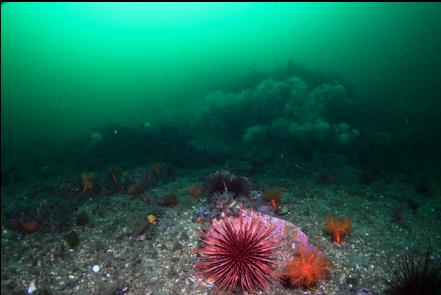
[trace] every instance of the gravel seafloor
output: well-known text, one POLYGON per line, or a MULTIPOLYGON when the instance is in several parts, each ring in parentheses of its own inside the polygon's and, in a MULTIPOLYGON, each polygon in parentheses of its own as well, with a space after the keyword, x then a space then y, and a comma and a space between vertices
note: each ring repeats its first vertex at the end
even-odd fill
MULTIPOLYGON (((64 232, 21 234, 5 228, 2 221, 1 264, 1 294, 27 294, 33 282, 37 290, 34 294, 195 294, 210 294, 211 287, 195 274, 196 255, 190 250, 198 245, 198 230, 208 226, 193 222, 194 211, 206 203, 206 197, 192 199, 187 189, 190 183, 202 184, 206 176, 216 169, 179 171, 173 180, 156 185, 147 193, 152 198, 173 191, 178 201, 177 207, 161 208, 158 225, 147 225, 146 215, 159 207, 151 202, 125 194, 115 194, 92 198, 76 209, 89 215, 89 222, 83 226, 74 225, 64 232), (75 249, 69 249, 64 237, 73 230, 79 235, 80 243, 75 249), (144 239, 139 236, 140 228, 147 228, 148 236, 144 239), (98 272, 93 271, 94 266, 100 267, 98 272)), ((305 232, 312 243, 320 247, 327 255, 331 264, 329 276, 311 288, 296 287, 287 289, 275 282, 269 290, 258 290, 256 294, 356 294, 356 289, 367 288, 374 294, 381 294, 385 287, 384 280, 389 278, 386 266, 387 260, 406 251, 433 247, 433 256, 440 257, 441 233, 441 202, 439 182, 436 178, 429 179, 431 184, 429 195, 420 196, 414 191, 419 179, 403 174, 383 172, 372 183, 366 184, 359 181, 360 169, 348 165, 332 172, 332 180, 318 181, 317 176, 322 170, 311 167, 300 169, 295 173, 279 171, 276 167, 248 177, 262 186, 279 186, 283 191, 282 204, 289 213, 280 217, 293 223, 305 232), (351 233, 344 238, 341 245, 332 242, 330 236, 324 230, 324 218, 330 215, 350 217, 353 225, 351 233)))

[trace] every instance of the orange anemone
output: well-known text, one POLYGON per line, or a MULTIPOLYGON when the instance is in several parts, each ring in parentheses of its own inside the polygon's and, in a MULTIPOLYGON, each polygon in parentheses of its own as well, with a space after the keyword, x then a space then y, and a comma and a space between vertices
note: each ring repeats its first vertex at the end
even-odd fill
POLYGON ((295 256, 288 263, 284 275, 289 280, 291 284, 296 285, 309 287, 314 285, 320 280, 324 278, 328 275, 329 269, 329 262, 327 258, 322 251, 317 248, 309 248, 303 245, 299 245, 295 256))
POLYGON ((83 192, 90 191, 93 189, 94 185, 94 174, 92 173, 84 173, 81 175, 81 179, 83 187, 83 192))
POLYGON ((329 217, 325 219, 326 226, 326 230, 333 235, 333 241, 339 244, 340 244, 343 237, 350 232, 351 226, 351 220, 347 217, 341 220, 339 218, 335 217, 329 217))
POLYGON ((192 197, 194 199, 198 198, 201 194, 201 188, 194 185, 190 185, 188 188, 188 190, 192 197))
POLYGON ((154 163, 152 167, 154 171, 155 171, 157 175, 160 175, 161 173, 161 163, 157 162, 155 163, 154 163))
POLYGON ((24 231, 28 233, 32 233, 37 231, 39 227, 38 223, 34 221, 32 222, 25 223, 22 225, 23 231, 24 231))
POLYGON ((278 211, 279 205, 280 197, 282 193, 279 188, 273 187, 266 189, 264 193, 265 198, 271 205, 276 212, 278 211))

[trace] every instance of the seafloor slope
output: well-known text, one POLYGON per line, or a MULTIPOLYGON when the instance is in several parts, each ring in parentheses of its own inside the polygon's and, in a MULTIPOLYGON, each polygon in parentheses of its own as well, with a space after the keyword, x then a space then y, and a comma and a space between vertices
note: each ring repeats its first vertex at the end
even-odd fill
MULTIPOLYGON (((201 208, 209 209, 209 198, 203 188, 208 175, 223 167, 195 170, 181 170, 156 164, 151 170, 158 174, 158 179, 147 179, 148 185, 139 182, 140 169, 96 171, 89 175, 75 175, 59 176, 37 183, 2 188, 1 294, 25 294, 34 286, 39 294, 208 294, 211 287, 195 274, 196 254, 190 250, 198 245, 199 229, 208 227, 208 221, 201 208), (41 213, 29 208, 21 212, 13 202, 24 196, 31 199, 26 203, 51 212, 40 220, 36 219, 41 213), (67 208, 47 199, 55 194, 65 199, 67 208), (66 210, 61 217, 55 214, 58 210, 66 210), (148 214, 154 214, 157 219, 146 219, 148 214), (126 183, 129 178, 133 182, 131 186, 126 183), (31 216, 23 216, 27 211, 31 216)), ((313 244, 320 247, 330 260, 330 275, 312 288, 296 287, 286 288, 274 282, 270 291, 257 291, 263 294, 354 294, 362 288, 368 288, 373 293, 381 294, 386 286, 384 280, 390 278, 386 265, 390 258, 407 251, 423 250, 432 245, 435 257, 440 257, 441 233, 441 204, 439 180, 426 174, 423 183, 421 178, 410 173, 362 169, 344 163, 316 166, 304 163, 289 168, 275 163, 260 171, 250 171, 239 165, 232 169, 238 174, 247 176, 256 190, 276 186, 281 192, 279 217, 290 221, 306 233, 313 244), (326 216, 350 217, 353 228, 340 244, 334 243, 325 229, 326 216)), ((266 200, 257 200, 265 205, 266 200)))

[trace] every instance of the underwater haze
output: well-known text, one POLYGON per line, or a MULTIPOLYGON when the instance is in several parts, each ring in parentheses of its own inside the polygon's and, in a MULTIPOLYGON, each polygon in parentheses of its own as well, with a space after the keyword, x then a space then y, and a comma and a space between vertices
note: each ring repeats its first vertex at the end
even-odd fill
MULTIPOLYGON (((404 256, 411 250, 423 254, 431 248, 430 259, 439 264, 441 236, 441 115, 441 3, 127 3, 1 3, 1 85, 2 293, 94 294, 203 294, 209 290, 252 292, 262 290, 268 294, 314 294, 320 290, 326 294, 405 294, 397 291, 404 283, 389 266, 396 264, 388 258, 397 253, 415 261, 421 257, 404 256), (269 252, 288 267, 280 271, 270 263, 258 266, 262 273, 243 264, 239 273, 219 269, 219 262, 209 255, 213 241, 216 224, 237 232, 239 242, 230 248, 248 254, 241 230, 228 223, 242 217, 248 227, 259 226, 254 232, 272 231, 283 241, 287 235, 297 236, 292 247, 285 245, 269 252), (299 274, 297 257, 311 255, 316 272, 299 274), (239 278, 236 284, 219 277, 239 278), (209 233, 199 236, 200 228, 209 233)), ((430 278, 439 278, 439 270, 423 284, 436 288, 430 278)), ((257 236, 270 249, 273 242, 257 236)), ((264 251, 252 257, 269 255, 264 251)))
POLYGON ((429 150, 432 144, 439 146, 439 131, 441 48, 440 4, 434 3, 373 3, 369 4, 357 3, 192 3, 170 4, 141 3, 137 4, 117 3, 100 4, 88 3, 28 4, 2 3, 2 91, 2 160, 7 162, 10 157, 18 161, 25 154, 37 158, 53 153, 52 147, 61 145, 74 137, 90 133, 90 129, 110 123, 128 126, 142 125, 147 122, 157 126, 168 122, 178 126, 186 125, 194 103, 222 85, 235 82, 242 76, 255 72, 270 71, 284 66, 288 61, 326 73, 337 73, 345 77, 353 86, 366 124, 385 132, 408 132, 416 144, 424 143, 429 150))

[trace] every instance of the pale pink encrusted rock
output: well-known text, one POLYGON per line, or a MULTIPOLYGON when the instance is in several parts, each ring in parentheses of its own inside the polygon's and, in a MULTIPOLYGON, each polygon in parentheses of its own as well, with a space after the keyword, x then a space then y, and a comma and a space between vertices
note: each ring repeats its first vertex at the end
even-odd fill
MULTIPOLYGON (((279 261, 287 261, 292 258, 299 246, 305 247, 309 249, 315 249, 314 245, 311 244, 306 234, 291 222, 255 211, 249 209, 245 209, 242 207, 239 211, 242 218, 248 220, 250 219, 256 222, 262 223, 265 226, 272 227, 273 231, 272 232, 273 236, 278 242, 278 247, 276 251, 278 254, 279 261)), ((240 217, 235 217, 231 216, 229 217, 223 217, 230 219, 235 224, 240 222, 240 217)), ((225 222, 221 219, 220 220, 212 219, 213 224, 225 222)))
POLYGON ((303 245, 309 248, 313 246, 309 244, 308 238, 305 233, 292 223, 282 219, 267 215, 261 213, 253 210, 242 209, 240 212, 244 218, 251 218, 259 221, 266 225, 273 227, 273 232, 275 238, 281 241, 282 246, 281 250, 284 250, 291 254, 292 254, 298 245, 303 245))
MULTIPOLYGON (((254 231, 259 230, 270 231, 271 238, 271 243, 275 243, 276 247, 272 248, 271 258, 274 262, 277 271, 282 273, 286 267, 288 261, 293 258, 298 247, 315 248, 309 241, 307 235, 291 222, 268 215, 262 213, 257 211, 245 209, 241 206, 235 208, 239 210, 239 215, 224 216, 220 219, 213 219, 209 230, 202 234, 202 239, 208 239, 212 237, 224 236, 220 232, 225 232, 224 224, 228 224, 228 228, 233 229, 228 232, 240 232, 244 229, 254 231), (219 231, 219 228, 224 229, 219 231), (254 226, 249 225, 254 224, 254 226)), ((206 279, 205 284, 213 288, 213 283, 206 279)), ((207 246, 207 241, 204 242, 207 246)))

